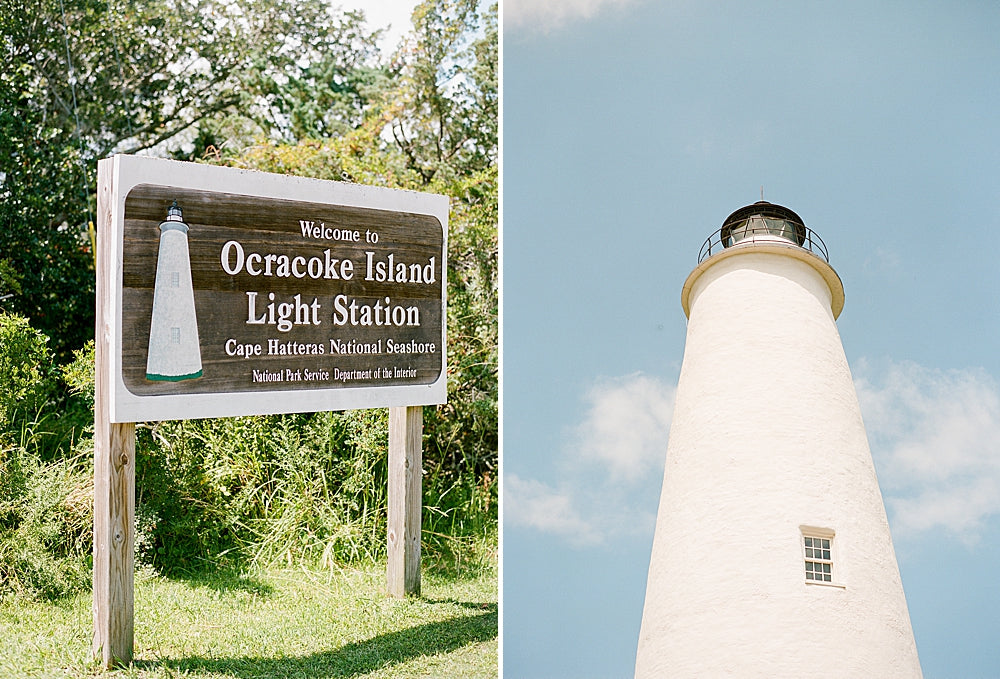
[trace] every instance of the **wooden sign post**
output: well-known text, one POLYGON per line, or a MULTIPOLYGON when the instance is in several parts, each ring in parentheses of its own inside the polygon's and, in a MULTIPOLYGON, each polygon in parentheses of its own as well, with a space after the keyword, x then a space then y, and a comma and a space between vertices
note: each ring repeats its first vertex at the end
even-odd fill
POLYGON ((421 441, 422 437, 422 406, 410 407, 391 408, 389 414, 388 505, 387 544, 388 549, 387 586, 390 594, 399 598, 409 594, 420 595, 420 578, 422 463, 421 441))
POLYGON ((97 313, 95 367, 94 656, 107 667, 132 661, 134 609, 135 421, 145 421, 385 407, 390 408, 387 589, 394 597, 420 593, 420 560, 422 406, 446 402, 446 247, 448 199, 441 196, 139 157, 116 156, 98 165, 97 313))
POLYGON ((113 423, 110 416, 111 394, 108 371, 99 368, 109 363, 110 341, 114 327, 113 310, 109 304, 114 268, 111 264, 111 239, 104 236, 110 223, 111 194, 110 167, 105 161, 98 168, 98 225, 103 228, 97 251, 97 311, 95 335, 94 525, 93 548, 93 624, 92 655, 106 667, 131 662, 133 645, 134 599, 135 427, 133 422, 113 423))

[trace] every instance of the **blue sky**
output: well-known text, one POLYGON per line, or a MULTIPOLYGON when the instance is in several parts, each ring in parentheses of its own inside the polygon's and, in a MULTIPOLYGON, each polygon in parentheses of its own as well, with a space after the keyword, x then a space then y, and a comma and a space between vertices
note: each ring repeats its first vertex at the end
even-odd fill
POLYGON ((673 396, 684 348, 685 321, 679 293, 703 242, 733 210, 764 197, 794 210, 824 239, 847 294, 838 327, 854 374, 890 523, 925 678, 1000 676, 1000 496, 1000 40, 1000 5, 988 2, 758 3, 632 0, 512 0, 503 4, 503 665, 505 677, 628 677, 633 668, 673 396))

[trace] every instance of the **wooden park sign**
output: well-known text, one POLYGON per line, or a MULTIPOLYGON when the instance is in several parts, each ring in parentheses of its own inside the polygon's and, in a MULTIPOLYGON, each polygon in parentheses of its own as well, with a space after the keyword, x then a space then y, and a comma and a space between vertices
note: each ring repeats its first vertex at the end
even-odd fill
POLYGON ((106 666, 131 660, 133 641, 134 422, 140 421, 390 407, 388 563, 388 590, 396 596, 419 591, 420 517, 420 448, 423 406, 446 402, 446 246, 448 199, 443 196, 133 156, 115 156, 98 163, 98 217, 95 438, 94 653, 106 666))

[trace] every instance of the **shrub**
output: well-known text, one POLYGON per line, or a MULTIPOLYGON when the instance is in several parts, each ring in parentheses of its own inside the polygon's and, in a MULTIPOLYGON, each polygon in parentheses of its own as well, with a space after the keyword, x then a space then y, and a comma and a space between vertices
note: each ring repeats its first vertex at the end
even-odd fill
POLYGON ((89 439, 80 440, 80 452, 73 452, 74 433, 83 429, 78 419, 88 411, 73 398, 61 393, 46 335, 32 328, 26 318, 0 312, 0 393, 0 593, 53 597, 83 587, 89 582, 92 520, 92 474, 89 439))
POLYGON ((32 328, 25 317, 0 311, 0 373, 3 377, 0 381, 0 436, 6 433, 9 438, 20 429, 22 424, 33 419, 54 393, 52 358, 48 345, 48 338, 42 333, 32 328))
POLYGON ((90 583, 91 563, 92 498, 93 494, 91 467, 82 456, 44 463, 21 446, 0 449, 0 594, 16 593, 23 596, 52 598, 84 588, 90 583))
POLYGON ((345 413, 318 413, 168 422, 140 426, 137 438, 137 510, 139 529, 137 548, 139 559, 168 572, 196 567, 200 561, 222 555, 260 563, 291 563, 304 560, 329 564, 374 558, 384 553, 387 425, 385 411, 357 411, 345 413))

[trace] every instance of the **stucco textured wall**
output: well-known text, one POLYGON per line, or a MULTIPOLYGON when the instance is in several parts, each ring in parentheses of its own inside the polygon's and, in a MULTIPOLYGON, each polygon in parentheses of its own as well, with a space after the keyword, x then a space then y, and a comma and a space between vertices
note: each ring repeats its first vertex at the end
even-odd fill
POLYGON ((691 288, 687 339, 670 434, 636 663, 636 677, 921 677, 921 671, 883 504, 854 387, 832 312, 828 265, 784 254, 781 248, 748 247, 703 267, 691 288), (833 586, 805 583, 801 526, 834 530, 833 586))

